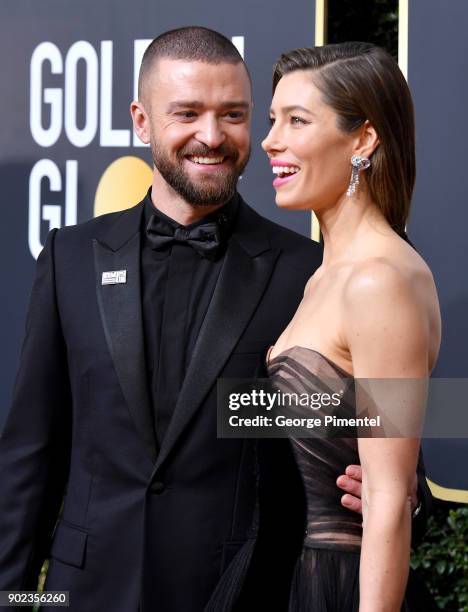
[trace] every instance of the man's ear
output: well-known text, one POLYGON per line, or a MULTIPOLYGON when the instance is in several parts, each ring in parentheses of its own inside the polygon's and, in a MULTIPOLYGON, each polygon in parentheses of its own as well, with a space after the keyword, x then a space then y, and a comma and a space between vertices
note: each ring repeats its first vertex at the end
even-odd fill
POLYGON ((143 104, 139 101, 133 100, 130 106, 130 111, 135 132, 144 144, 148 144, 150 141, 150 128, 148 116, 144 108, 143 104))

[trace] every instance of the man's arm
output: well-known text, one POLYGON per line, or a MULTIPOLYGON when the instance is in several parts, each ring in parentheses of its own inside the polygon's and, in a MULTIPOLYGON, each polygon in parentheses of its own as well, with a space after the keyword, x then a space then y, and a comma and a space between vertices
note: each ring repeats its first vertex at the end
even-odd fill
POLYGON ((35 590, 39 571, 47 554, 53 529, 60 509, 69 468, 69 458, 71 423, 71 397, 68 374, 66 349, 61 329, 55 294, 54 243, 56 230, 51 230, 37 264, 36 277, 31 295, 19 368, 13 393, 13 400, 0 441, 0 590, 14 589, 35 590))
MULTIPOLYGON (((415 548, 422 540, 426 530, 428 519, 432 512, 432 496, 425 477, 425 471, 422 452, 420 452, 417 470, 414 480, 412 491, 411 502, 413 515, 412 526, 412 547, 415 548)), ((361 498, 362 470, 360 465, 350 465, 346 467, 345 474, 339 476, 337 480, 337 486, 345 492, 341 498, 341 502, 343 506, 358 513, 362 513, 361 498)))

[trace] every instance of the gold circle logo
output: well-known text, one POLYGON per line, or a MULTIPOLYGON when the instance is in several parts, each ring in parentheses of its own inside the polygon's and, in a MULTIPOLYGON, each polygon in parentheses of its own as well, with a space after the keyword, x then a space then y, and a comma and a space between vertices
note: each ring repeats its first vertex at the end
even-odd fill
POLYGON ((143 199, 152 181, 152 170, 148 164, 140 158, 135 156, 125 156, 116 160, 109 165, 102 175, 97 188, 94 203, 94 217, 104 214, 124 210, 136 204, 143 199))

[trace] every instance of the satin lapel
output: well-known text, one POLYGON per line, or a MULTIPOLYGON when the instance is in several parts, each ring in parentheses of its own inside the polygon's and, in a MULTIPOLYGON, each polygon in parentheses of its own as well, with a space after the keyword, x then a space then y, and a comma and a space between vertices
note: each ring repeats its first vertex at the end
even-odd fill
POLYGON ((122 223, 126 221, 127 234, 132 225, 125 217, 120 223, 120 230, 114 227, 104 244, 99 240, 93 239, 96 279, 96 288, 99 307, 106 339, 125 399, 137 430, 144 441, 153 463, 155 462, 157 451, 151 416, 151 406, 147 381, 144 346, 140 278, 140 234, 139 229, 121 245, 122 223), (102 272, 126 270, 126 282, 117 284, 102 285, 102 272), (115 251, 109 244, 119 244, 115 251))
POLYGON ((254 258, 246 252, 238 243, 233 241, 226 254, 225 261, 191 359, 178 400, 176 407, 163 440, 154 471, 160 467, 189 422, 199 408, 233 350, 261 298, 270 278, 279 250, 270 249, 254 258))

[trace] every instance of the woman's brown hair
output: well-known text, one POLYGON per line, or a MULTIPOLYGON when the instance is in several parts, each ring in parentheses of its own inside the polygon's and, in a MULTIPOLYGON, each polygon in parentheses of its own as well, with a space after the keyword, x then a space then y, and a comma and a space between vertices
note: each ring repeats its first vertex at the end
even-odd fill
POLYGON ((378 133, 379 144, 371 157, 371 165, 365 175, 371 198, 380 209, 391 226, 399 233, 404 233, 414 186, 416 169, 414 115, 412 99, 407 83, 397 64, 390 54, 381 48, 368 43, 347 42, 311 48, 299 48, 282 55, 275 65, 273 79, 273 94, 279 81, 284 75, 297 70, 315 71, 313 82, 321 90, 324 100, 338 115, 338 127, 344 131, 351 132, 363 125, 367 119, 378 133))

